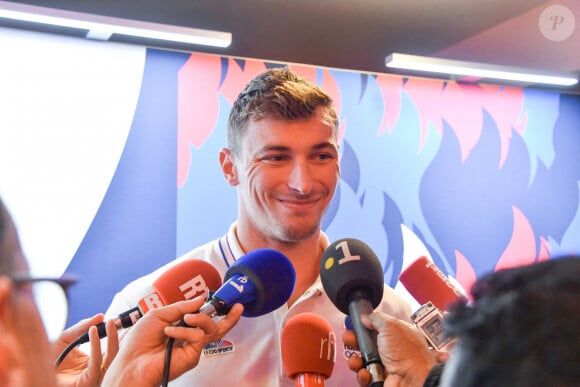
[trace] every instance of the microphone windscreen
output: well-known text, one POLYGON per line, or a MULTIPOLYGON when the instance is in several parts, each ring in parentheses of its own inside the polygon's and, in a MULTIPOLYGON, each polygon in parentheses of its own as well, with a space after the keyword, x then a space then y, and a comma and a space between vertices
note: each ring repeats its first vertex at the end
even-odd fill
POLYGON ((210 290, 216 290, 223 284, 219 273, 211 264, 205 261, 197 259, 188 259, 173 266, 155 280, 153 284, 153 288, 160 297, 164 305, 168 305, 179 301, 188 300, 203 294, 210 290))
POLYGON ((399 279, 410 294, 422 305, 430 301, 440 310, 445 311, 450 304, 455 302, 463 296, 462 292, 456 288, 441 270, 431 261, 423 255, 410 265, 399 275, 399 279))
POLYGON ((270 312, 278 308, 288 301, 294 289, 296 277, 294 267, 288 258, 277 250, 264 248, 255 250, 244 255, 234 262, 227 271, 224 277, 224 283, 231 277, 235 275, 244 275, 252 282, 256 290, 255 299, 248 303, 244 303, 244 309, 243 316, 248 317, 256 317, 270 312))
POLYGON ((384 275, 381 263, 376 255, 369 246, 359 240, 351 238, 346 238, 333 242, 325 251, 321 261, 320 274, 323 287, 329 298, 338 309, 348 315, 349 311, 349 298, 352 291, 356 289, 367 289, 373 308, 377 307, 382 299, 384 288, 384 275))
POLYGON ((281 337, 281 344, 282 360, 285 372, 288 377, 294 379, 296 375, 307 373, 320 374, 327 378, 331 376, 334 366, 336 358, 336 339, 331 325, 322 317, 313 313, 306 312, 295 315, 288 319, 282 330, 281 337))

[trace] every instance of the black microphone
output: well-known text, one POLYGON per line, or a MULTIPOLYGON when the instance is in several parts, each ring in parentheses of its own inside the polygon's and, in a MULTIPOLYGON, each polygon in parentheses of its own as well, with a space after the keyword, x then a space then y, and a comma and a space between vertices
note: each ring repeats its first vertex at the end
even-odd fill
POLYGON ((361 314, 370 314, 381 302, 384 289, 384 276, 382 266, 378 258, 368 245, 359 240, 351 238, 345 238, 332 243, 324 252, 321 263, 320 272, 323 287, 329 298, 339 310, 350 316, 363 361, 363 365, 371 373, 371 381, 370 386, 382 386, 385 379, 385 371, 381 362, 377 346, 376 332, 363 326, 360 318, 361 314))
POLYGON ((273 311, 288 301, 294 289, 296 276, 293 265, 285 255, 275 250, 263 248, 255 250, 242 256, 231 265, 225 274, 223 284, 200 309, 200 313, 205 313, 211 317, 225 315, 236 302, 244 305, 243 317, 256 317, 273 311))

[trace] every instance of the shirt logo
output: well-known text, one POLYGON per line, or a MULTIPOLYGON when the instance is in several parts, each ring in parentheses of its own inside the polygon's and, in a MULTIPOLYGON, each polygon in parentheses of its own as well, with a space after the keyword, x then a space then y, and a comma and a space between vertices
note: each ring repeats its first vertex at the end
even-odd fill
POLYGON ((226 339, 222 339, 218 341, 207 345, 203 348, 203 356, 209 357, 210 356, 215 356, 227 353, 235 352, 235 347, 233 343, 226 339))

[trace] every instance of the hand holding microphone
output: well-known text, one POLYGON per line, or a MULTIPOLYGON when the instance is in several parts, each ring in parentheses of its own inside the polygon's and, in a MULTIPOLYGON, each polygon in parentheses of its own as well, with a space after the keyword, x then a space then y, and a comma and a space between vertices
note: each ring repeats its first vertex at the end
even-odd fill
POLYGON ((179 302, 149 311, 127 334, 124 339, 118 353, 106 374, 102 384, 109 387, 134 385, 138 381, 139 386, 158 386, 162 384, 166 357, 166 347, 169 339, 179 340, 180 344, 172 347, 171 366, 167 379, 171 381, 197 365, 204 347, 208 344, 222 338, 238 321, 242 313, 243 307, 239 304, 233 305, 228 314, 215 323, 207 314, 197 313, 206 298, 201 296, 192 300, 179 302), (187 327, 183 326, 174 326, 174 322, 182 319, 187 323, 187 327))
MULTIPOLYGON (((374 312, 361 319, 364 326, 376 331, 379 354, 387 376, 384 385, 419 386, 423 386, 424 382, 433 366, 437 363, 437 354, 430 350, 422 333, 411 324, 381 312, 374 312)), ((360 386, 367 386, 370 382, 370 375, 363 365, 362 359, 357 356, 353 356, 348 359, 349 368, 357 373, 357 380, 360 386)), ((353 331, 349 330, 342 334, 343 343, 349 346, 357 348, 357 339, 353 331)))
POLYGON ((351 238, 345 238, 332 243, 325 251, 322 258, 320 272, 322 284, 329 298, 338 309, 351 317, 354 330, 365 368, 369 371, 371 378, 370 386, 382 386, 385 379, 385 375, 377 347, 376 332, 362 325, 361 315, 372 313, 382 300, 384 285, 384 276, 381 263, 373 251, 364 242, 351 238))
MULTIPOLYGON (((219 273, 212 265, 205 261, 197 259, 188 259, 173 266, 164 273, 159 276, 153 283, 153 292, 142 298, 138 303, 138 305, 120 314, 114 321, 117 329, 127 328, 132 326, 148 312, 148 311, 180 301, 192 299, 200 295, 207 295, 210 290, 218 289, 222 283, 219 273)), ((97 325, 100 339, 106 337, 105 322, 97 325)), ((88 333, 79 338, 78 344, 82 344, 88 341, 88 333)))
POLYGON ((285 372, 288 377, 294 379, 296 387, 323 387, 326 379, 331 376, 336 359, 336 338, 331 325, 324 319, 318 315, 309 312, 296 315, 288 319, 282 330, 281 337, 281 344, 282 360, 285 372))
MULTIPOLYGON (((394 378, 397 384, 412 385, 422 385, 435 364, 443 360, 442 352, 438 352, 431 350, 427 343, 426 337, 432 347, 445 346, 448 342, 441 329, 443 316, 441 310, 445 310, 447 306, 463 297, 463 292, 452 283, 434 264, 425 257, 421 257, 403 271, 399 278, 405 287, 422 306, 413 316, 415 326, 384 313, 376 312, 362 318, 362 324, 366 327, 376 330, 378 347, 381 360, 389 379, 394 378)), ((349 360, 349 367, 358 374, 358 381, 361 386, 366 386, 371 376, 365 370, 361 371, 362 365, 360 359, 352 356, 349 360)), ((358 338, 352 331, 348 331, 343 334, 343 343, 356 347, 358 338)))
MULTIPOLYGON (((243 305, 243 317, 256 317, 270 312, 278 308, 288 301, 293 291, 295 284, 295 270, 289 259, 283 254, 275 250, 265 248, 255 250, 246 254, 234 262, 226 272, 223 285, 214 293, 207 302, 200 307, 199 313, 210 317, 226 315, 238 303, 243 305)), ((163 374, 163 386, 166 385, 174 371, 170 371, 173 342, 171 338, 167 344, 165 368, 163 374)), ((189 321, 185 319, 179 323, 177 327, 184 327, 191 326, 189 321)))
MULTIPOLYGON (((200 295, 207 295, 209 290, 217 289, 221 284, 221 279, 216 269, 210 263, 197 259, 191 259, 179 263, 173 266, 155 280, 153 284, 153 292, 142 298, 136 306, 122 313, 113 321, 118 330, 132 326, 150 310, 181 301, 193 298, 200 295)), ((79 345, 89 341, 89 331, 82 335, 76 340, 71 342, 60 354, 55 362, 56 366, 60 365, 69 352, 79 345)), ((99 338, 103 338, 107 336, 106 322, 102 322, 96 325, 99 338)))
POLYGON ((104 314, 97 314, 92 317, 80 321, 65 330, 53 345, 56 356, 60 353, 84 333, 88 332, 90 337, 90 352, 88 354, 75 346, 56 369, 58 385, 67 386, 81 385, 86 386, 100 385, 106 370, 116 355, 119 347, 117 329, 112 321, 108 321, 106 327, 109 339, 106 344, 106 348, 102 348, 96 326, 104 320, 104 314))

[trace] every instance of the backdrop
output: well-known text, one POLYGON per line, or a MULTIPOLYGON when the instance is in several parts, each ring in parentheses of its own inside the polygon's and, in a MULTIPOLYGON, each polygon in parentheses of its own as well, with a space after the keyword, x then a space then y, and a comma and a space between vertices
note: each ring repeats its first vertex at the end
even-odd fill
MULTIPOLYGON (((71 323, 106 309, 116 291, 130 281, 149 272, 194 247, 223 235, 237 214, 235 189, 225 183, 218 165, 218 150, 225 145, 225 125, 233 99, 252 77, 267 68, 283 64, 194 53, 188 54, 0 29, 0 42, 5 53, 0 68, 0 163, 0 193, 14 213, 33 272, 60 276, 64 271, 79 274, 80 281, 71 290, 71 323)), ((340 117, 342 177, 322 226, 332 241, 346 236, 361 239, 371 246, 383 263, 386 283, 405 293, 396 279, 401 271, 421 255, 429 256, 442 270, 468 289, 476 276, 500 268, 580 252, 579 182, 580 178, 580 97, 522 88, 475 85, 307 66, 289 65, 331 93, 340 117)))

